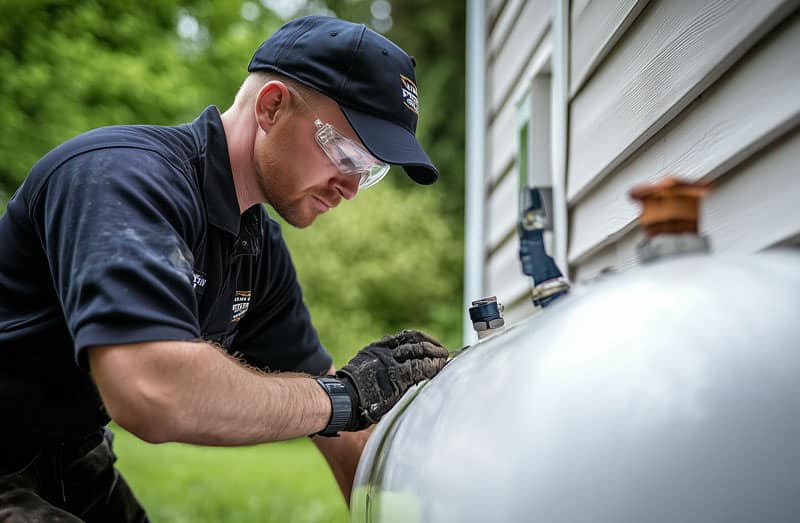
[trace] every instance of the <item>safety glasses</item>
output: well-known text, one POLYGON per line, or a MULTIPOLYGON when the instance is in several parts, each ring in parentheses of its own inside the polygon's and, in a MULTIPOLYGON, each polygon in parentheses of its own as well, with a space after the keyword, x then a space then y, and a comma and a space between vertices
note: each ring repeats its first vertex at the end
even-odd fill
POLYGON ((369 152, 356 142, 344 136, 332 125, 316 118, 314 123, 317 129, 315 136, 317 142, 328 157, 341 173, 348 175, 356 175, 360 176, 359 189, 365 189, 376 184, 388 173, 390 166, 372 156, 369 152))
POLYGON ((363 190, 376 184, 389 172, 390 165, 377 159, 363 147, 359 144, 343 135, 332 125, 321 120, 299 92, 289 86, 290 91, 300 100, 315 118, 316 131, 315 135, 316 141, 337 169, 345 175, 359 175, 359 189, 363 190))

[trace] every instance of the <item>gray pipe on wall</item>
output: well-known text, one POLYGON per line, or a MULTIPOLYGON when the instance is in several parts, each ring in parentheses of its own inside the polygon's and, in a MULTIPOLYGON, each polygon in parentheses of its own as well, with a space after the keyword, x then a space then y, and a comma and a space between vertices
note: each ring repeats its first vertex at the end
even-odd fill
MULTIPOLYGON (((483 295, 483 269, 485 197, 486 145, 486 29, 487 20, 485 0, 468 0, 467 5, 466 56, 467 61, 466 140, 465 229, 464 298, 464 311, 470 308, 471 301, 483 295)), ((466 345, 474 341, 475 337, 469 317, 464 314, 463 341, 466 345)))

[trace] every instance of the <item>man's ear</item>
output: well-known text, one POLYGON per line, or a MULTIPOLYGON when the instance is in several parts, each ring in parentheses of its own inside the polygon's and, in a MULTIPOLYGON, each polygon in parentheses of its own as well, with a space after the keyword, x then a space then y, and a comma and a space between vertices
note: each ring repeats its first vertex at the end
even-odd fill
POLYGON ((265 132, 269 132, 279 119, 287 113, 290 106, 291 95, 286 85, 279 81, 270 81, 263 86, 257 95, 255 107, 255 114, 256 120, 260 128, 265 132))

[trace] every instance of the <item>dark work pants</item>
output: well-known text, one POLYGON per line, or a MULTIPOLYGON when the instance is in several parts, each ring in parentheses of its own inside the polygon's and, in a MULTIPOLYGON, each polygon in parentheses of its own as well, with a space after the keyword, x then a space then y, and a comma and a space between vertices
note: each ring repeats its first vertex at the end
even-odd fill
POLYGON ((122 477, 114 466, 116 457, 112 449, 113 434, 107 429, 102 429, 76 441, 59 443, 40 448, 2 443, 0 450, 0 523, 33 522, 148 522, 145 512, 122 477))

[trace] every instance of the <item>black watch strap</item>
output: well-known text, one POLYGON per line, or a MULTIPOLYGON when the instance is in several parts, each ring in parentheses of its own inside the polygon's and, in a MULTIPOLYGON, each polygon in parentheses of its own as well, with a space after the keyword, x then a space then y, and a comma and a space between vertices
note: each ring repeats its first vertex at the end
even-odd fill
POLYGON ((335 377, 329 376, 316 378, 316 380, 327 393, 331 401, 331 417, 326 428, 316 434, 326 437, 336 436, 348 426, 353 410, 352 399, 341 380, 335 377))

